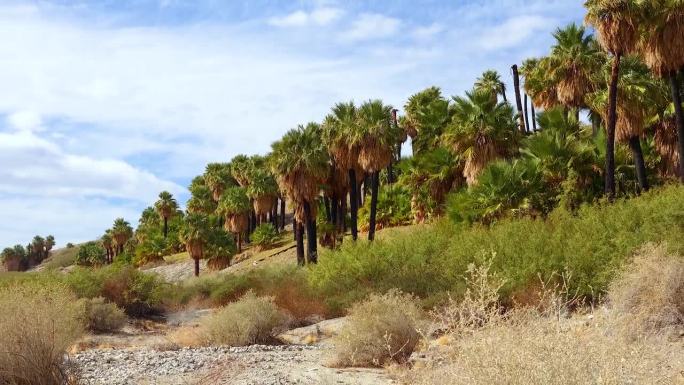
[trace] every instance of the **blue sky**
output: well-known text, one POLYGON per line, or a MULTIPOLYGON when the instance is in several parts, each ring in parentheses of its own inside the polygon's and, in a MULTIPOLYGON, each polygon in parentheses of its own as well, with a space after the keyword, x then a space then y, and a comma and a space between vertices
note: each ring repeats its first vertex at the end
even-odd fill
POLYGON ((510 64, 547 53, 554 28, 583 19, 582 1, 567 0, 387 1, 164 0, 50 1, 4 1, 0 3, 0 213, 0 246, 26 242, 35 234, 54 234, 59 244, 96 239, 119 215, 136 224, 141 209, 152 203, 160 190, 171 190, 183 204, 188 198, 185 186, 211 161, 226 161, 238 153, 266 153, 274 140, 297 124, 321 120, 334 102, 379 98, 400 108, 409 95, 434 84, 448 95, 462 94, 486 68, 497 69, 510 84, 510 64))

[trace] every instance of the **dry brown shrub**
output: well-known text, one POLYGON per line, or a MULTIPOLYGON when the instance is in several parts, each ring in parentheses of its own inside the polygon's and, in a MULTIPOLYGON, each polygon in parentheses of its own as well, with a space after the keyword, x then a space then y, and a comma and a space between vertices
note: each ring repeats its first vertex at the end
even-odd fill
POLYGON ((411 384, 515 385, 654 384, 673 384, 684 383, 684 352, 679 341, 674 341, 664 331, 681 320, 681 303, 684 284, 684 262, 667 257, 663 247, 651 247, 646 249, 612 289, 615 308, 581 315, 581 301, 567 291, 567 277, 556 285, 542 283, 536 306, 514 309, 502 314, 496 295, 501 282, 489 275, 488 265, 472 269, 468 293, 464 301, 451 303, 436 316, 439 325, 449 333, 434 342, 425 354, 428 359, 417 362, 412 369, 400 368, 397 373, 402 383, 411 384), (640 338, 617 338, 622 325, 629 325, 639 330, 650 330, 650 334, 640 333, 640 338), (623 319, 622 311, 629 315, 623 319))
POLYGON ((391 362, 403 363, 408 359, 419 341, 420 337, 419 331, 422 313, 417 304, 417 299, 412 296, 393 290, 383 295, 373 294, 365 301, 355 305, 350 311, 346 325, 333 340, 334 347, 331 365, 340 367, 349 366, 364 366, 379 367, 391 362))
POLYGON ((620 330, 625 335, 631 338, 666 333, 680 329, 684 326, 684 259, 668 255, 664 245, 646 245, 636 256, 633 262, 611 286, 609 292, 611 304, 619 320, 620 330))
POLYGON ((80 321, 82 308, 73 295, 67 289, 60 286, 44 287, 24 285, 0 289, 0 385, 61 385, 75 382, 64 359, 66 351, 84 332, 80 321))
POLYGON ((84 311, 84 323, 87 329, 94 332, 103 333, 113 332, 119 330, 126 324, 127 318, 123 310, 119 308, 116 304, 107 302, 103 297, 89 299, 82 299, 81 301, 84 311))
POLYGON ((278 308, 271 297, 257 297, 251 290, 239 300, 220 309, 202 322, 202 336, 206 344, 238 346, 244 346, 254 344, 267 344, 275 342, 274 337, 275 333, 287 323, 287 318, 278 308))

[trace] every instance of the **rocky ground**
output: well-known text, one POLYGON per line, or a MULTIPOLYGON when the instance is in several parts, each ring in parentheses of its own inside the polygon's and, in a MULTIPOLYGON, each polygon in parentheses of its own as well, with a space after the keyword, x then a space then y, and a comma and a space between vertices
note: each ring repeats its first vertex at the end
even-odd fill
POLYGON ((319 347, 290 345, 276 346, 255 345, 247 347, 223 347, 185 348, 173 351, 159 351, 148 348, 136 349, 126 349, 88 350, 73 355, 72 360, 81 371, 82 383, 95 385, 106 384, 116 385, 143 384, 175 385, 198 384, 272 385, 281 384, 346 384, 369 385, 392 383, 382 370, 364 369, 346 369, 342 370, 326 367, 321 364, 325 359, 325 350, 319 347))

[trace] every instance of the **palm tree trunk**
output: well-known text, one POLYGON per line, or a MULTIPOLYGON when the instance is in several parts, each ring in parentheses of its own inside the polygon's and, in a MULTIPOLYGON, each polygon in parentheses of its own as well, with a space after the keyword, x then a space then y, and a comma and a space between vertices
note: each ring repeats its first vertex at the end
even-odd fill
POLYGON ((346 233, 347 229, 346 212, 347 214, 347 204, 346 195, 345 198, 341 199, 340 210, 338 216, 338 220, 343 233, 346 233))
POLYGON ((616 110, 619 75, 619 71, 621 56, 620 54, 616 54, 613 60, 610 85, 609 86, 609 106, 607 130, 606 151, 605 178, 605 192, 608 196, 608 200, 613 200, 615 196, 615 163, 614 154, 616 121, 617 117, 616 110))
POLYGON ((533 100, 530 100, 530 104, 531 110, 532 120, 533 132, 536 132, 537 130, 537 125, 535 109, 533 100))
POLYGON ((326 221, 328 222, 332 222, 331 202, 330 198, 326 197, 323 198, 324 204, 326 217, 326 221))
POLYGON ((164 221, 163 234, 165 239, 167 238, 168 232, 168 217, 164 216, 164 221))
POLYGON ((199 258, 194 258, 194 273, 195 277, 199 276, 200 270, 200 265, 199 258))
POLYGON ((348 169, 350 187, 349 191, 350 211, 351 220, 350 223, 352 238, 353 240, 357 240, 358 236, 358 196, 357 198, 358 190, 356 180, 356 173, 354 169, 348 169))
POLYGON ((337 223, 338 211, 339 200, 337 198, 334 194, 330 200, 331 201, 330 214, 329 222, 337 227, 337 223))
POLYGON ((293 230, 294 240, 297 241, 297 226, 298 226, 296 218, 295 219, 293 215, 293 230))
POLYGON ((257 225, 257 220, 256 213, 252 208, 251 212, 252 222, 252 227, 248 230, 251 232, 255 230, 257 225))
POLYGON ((304 228, 302 224, 296 221, 294 222, 295 226, 294 230, 296 243, 297 257, 297 263, 300 267, 305 265, 304 246, 304 242, 303 238, 304 228))
POLYGON ((637 178, 639 186, 642 191, 646 191, 649 189, 644 158, 640 142, 639 136, 634 136, 629 139, 629 145, 634 159, 637 178))
POLYGON ((316 223, 316 219, 313 215, 311 207, 309 202, 305 200, 303 204, 306 219, 307 243, 307 263, 317 263, 317 246, 316 223))
POLYGON ((514 84, 514 89, 519 120, 519 127, 522 132, 526 132, 525 123, 523 113, 523 109, 520 91, 520 83, 518 69, 518 67, 515 63, 512 67, 514 84))
POLYGON ((507 94, 506 96, 505 88, 502 92, 503 101, 505 102, 509 101, 507 99, 507 94))
POLYGON ((368 238, 370 242, 374 240, 376 224, 377 204, 378 197, 379 181, 379 172, 375 171, 371 177, 371 197, 370 210, 369 229, 368 238))
POLYGON ((529 132, 530 132, 530 128, 528 110, 528 97, 526 93, 524 95, 524 109, 525 123, 526 131, 529 132))
POLYGON ((282 197, 280 200, 280 227, 281 231, 284 230, 285 224, 285 214, 286 204, 284 199, 282 197))
POLYGON ((237 251, 238 253, 242 253, 242 238, 241 233, 239 230, 237 233, 236 239, 237 237, 237 251))
POLYGON ((670 83, 675 112, 677 128, 677 132, 679 157, 679 170, 680 180, 684 183, 684 113, 682 109, 681 102, 680 86, 675 72, 670 73, 670 83))

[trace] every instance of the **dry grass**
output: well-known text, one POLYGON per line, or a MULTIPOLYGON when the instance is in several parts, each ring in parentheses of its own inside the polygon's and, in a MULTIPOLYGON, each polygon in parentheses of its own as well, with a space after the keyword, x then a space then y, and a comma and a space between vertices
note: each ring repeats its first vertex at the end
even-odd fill
POLYGON ((127 322, 127 318, 123 310, 112 303, 108 303, 105 299, 101 297, 90 299, 81 299, 83 305, 85 326, 91 331, 99 333, 107 333, 116 331, 123 327, 127 322))
POLYGON ((412 369, 400 369, 396 372, 402 383, 410 384, 519 385, 652 384, 684 384, 684 354, 680 341, 669 332, 672 326, 681 324, 681 305, 684 298, 684 263, 679 259, 666 256, 664 247, 651 247, 643 250, 635 262, 613 286, 613 308, 584 314, 576 311, 572 317, 569 309, 578 306, 577 301, 561 287, 543 288, 538 306, 515 309, 503 315, 494 296, 501 283, 489 276, 487 266, 473 270, 465 300, 453 303, 437 314, 440 326, 449 333, 435 341, 425 354, 430 360, 417 362, 412 369), (630 338, 619 338, 629 324, 630 338))
POLYGON ((403 363, 409 358, 420 338, 419 332, 421 316, 421 312, 417 305, 417 300, 413 297, 397 291, 391 291, 383 295, 373 294, 366 300, 354 306, 349 313, 347 324, 333 340, 334 349, 332 355, 330 365, 339 367, 350 366, 382 366, 391 362, 403 363))
POLYGON ((274 343, 274 333, 286 324, 287 319, 275 304, 273 299, 269 297, 257 297, 251 290, 238 301, 225 306, 202 322, 202 334, 205 344, 240 346, 255 344, 263 344, 274 343))
POLYGON ((0 288, 0 385, 62 385, 74 382, 64 361, 64 355, 70 345, 82 334, 83 330, 79 320, 82 310, 81 306, 67 289, 60 287, 41 287, 28 285, 0 288))
POLYGON ((664 246, 649 245, 643 248, 619 278, 614 281, 609 290, 609 297, 614 311, 619 318, 623 334, 631 338, 636 338, 653 335, 665 334, 675 331, 680 332, 684 324, 684 259, 668 255, 664 246))

